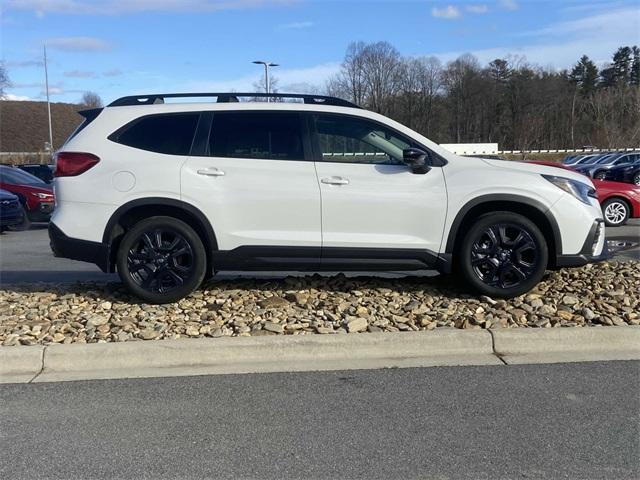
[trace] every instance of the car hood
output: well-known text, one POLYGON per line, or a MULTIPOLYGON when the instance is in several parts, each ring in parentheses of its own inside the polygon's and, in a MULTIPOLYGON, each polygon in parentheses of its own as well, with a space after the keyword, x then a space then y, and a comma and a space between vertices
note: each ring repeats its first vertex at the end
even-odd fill
POLYGON ((548 166, 517 161, 501 160, 482 160, 493 167, 502 168, 535 174, 555 176, 575 180, 586 184, 592 186, 591 180, 587 177, 579 173, 570 170, 552 166, 548 166))
POLYGON ((3 190, 0 189, 0 200, 14 200, 18 198, 18 197, 10 192, 3 190))

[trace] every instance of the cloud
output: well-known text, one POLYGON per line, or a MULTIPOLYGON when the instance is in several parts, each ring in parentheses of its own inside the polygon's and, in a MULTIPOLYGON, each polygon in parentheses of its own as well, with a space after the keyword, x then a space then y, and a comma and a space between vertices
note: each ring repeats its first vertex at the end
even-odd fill
POLYGON ((9 61, 5 62, 5 65, 9 68, 14 68, 35 67, 39 67, 43 66, 43 61, 41 60, 24 60, 22 61, 9 61))
POLYGON ((123 71, 117 68, 113 68, 115 69, 106 70, 108 71, 103 72, 103 76, 108 77, 110 77, 119 76, 123 74, 123 71))
POLYGON ((471 13, 478 14, 484 14, 488 12, 488 6, 484 4, 471 4, 473 5, 468 5, 466 6, 466 10, 471 13))
POLYGON ((434 7, 432 8, 431 13, 433 17, 446 19, 450 20, 452 19, 456 19, 461 17, 461 13, 458 7, 451 5, 442 8, 434 7))
POLYGON ((234 10, 270 6, 286 5, 297 2, 294 0, 98 0, 6 0, 4 7, 8 10, 22 10, 31 11, 41 18, 48 14, 99 15, 107 15, 130 14, 150 12, 174 12, 178 13, 197 12, 213 12, 227 10, 234 10))
POLYGON ((45 41, 46 45, 52 49, 71 52, 95 52, 109 50, 110 46, 108 43, 100 39, 92 37, 64 37, 60 38, 55 38, 45 41))
POLYGON ((30 101, 34 100, 33 98, 26 96, 20 95, 16 95, 9 93, 5 93, 3 97, 2 96, 2 100, 19 101, 30 101))
POLYGON ((518 10, 519 6, 516 0, 499 0, 498 3, 499 6, 504 9, 513 11, 518 10))
POLYGON ((95 72, 90 71, 86 71, 75 70, 71 71, 67 71, 63 72, 64 77, 77 78, 92 78, 96 76, 95 72))
POLYGON ((277 28, 279 30, 288 30, 305 29, 310 28, 314 26, 314 22, 308 21, 303 21, 299 22, 294 22, 286 24, 279 25, 277 28))
POLYGON ((630 39, 635 38, 640 28, 640 8, 627 8, 598 14, 573 20, 553 23, 540 29, 522 33, 520 37, 528 37, 531 42, 516 47, 512 45, 479 50, 450 52, 435 55, 444 61, 452 60, 463 53, 472 53, 483 63, 508 56, 509 54, 523 56, 530 62, 546 67, 557 69, 570 68, 584 54, 588 55, 593 61, 600 65, 609 63, 614 52, 621 45, 629 44, 630 39))
MULTIPOLYGON (((340 62, 322 64, 306 68, 290 69, 282 69, 278 67, 270 70, 270 75, 277 80, 279 85, 281 85, 280 91, 284 92, 290 87, 296 87, 296 93, 303 93, 297 90, 307 86, 316 90, 322 90, 328 78, 337 73, 340 69, 340 62)), ((203 91, 216 91, 223 92, 227 91, 244 92, 254 92, 254 84, 260 80, 261 76, 259 71, 253 74, 233 79, 219 80, 192 81, 183 86, 181 89, 188 92, 203 91)), ((176 89, 174 84, 172 90, 176 89)), ((157 88, 162 88, 161 84, 157 88)))

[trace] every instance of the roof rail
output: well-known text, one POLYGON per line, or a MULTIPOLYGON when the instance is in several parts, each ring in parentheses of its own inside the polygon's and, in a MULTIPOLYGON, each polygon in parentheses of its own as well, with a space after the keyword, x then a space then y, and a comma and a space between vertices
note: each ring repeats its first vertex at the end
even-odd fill
POLYGON ((305 104, 309 104, 339 106, 355 108, 361 108, 355 104, 341 98, 319 95, 284 93, 238 93, 234 92, 214 93, 204 92, 206 93, 178 93, 156 94, 127 96, 119 98, 108 105, 108 107, 143 105, 148 105, 162 103, 168 98, 178 98, 217 97, 217 103, 238 102, 239 97, 266 98, 287 99, 285 98, 302 99, 305 104))

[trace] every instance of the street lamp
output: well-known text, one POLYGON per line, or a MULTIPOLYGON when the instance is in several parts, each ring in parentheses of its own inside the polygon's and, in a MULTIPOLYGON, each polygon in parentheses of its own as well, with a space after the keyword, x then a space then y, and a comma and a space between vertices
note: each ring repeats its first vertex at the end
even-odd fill
MULTIPOLYGON (((269 67, 276 67, 280 65, 275 63, 264 61, 260 61, 256 60, 251 63, 264 65, 265 75, 265 86, 266 94, 268 95, 270 93, 269 72, 269 67)), ((267 96, 267 100, 269 103, 270 99, 271 98, 267 96)))

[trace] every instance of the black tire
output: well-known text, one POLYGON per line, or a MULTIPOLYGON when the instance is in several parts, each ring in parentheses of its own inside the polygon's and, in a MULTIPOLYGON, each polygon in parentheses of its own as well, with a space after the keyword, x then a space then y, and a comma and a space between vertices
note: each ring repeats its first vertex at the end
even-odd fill
POLYGON ((456 253, 455 262, 459 273, 464 281, 477 292, 493 297, 509 298, 523 294, 532 289, 543 278, 548 262, 548 247, 544 236, 536 225, 524 216, 509 212, 491 212, 483 215, 468 229, 456 253))
POLYGON ((148 218, 137 223, 126 233, 120 244, 117 255, 117 271, 122 281, 132 293, 147 302, 157 304, 175 302, 191 293, 199 287, 205 275, 207 260, 203 243, 198 235, 188 224, 171 217, 157 216, 148 218))
POLYGON ((640 171, 635 173, 632 179, 632 183, 637 186, 640 186, 640 171))
POLYGON ((595 173, 593 177, 595 179, 601 180, 605 180, 607 176, 607 172, 605 171, 599 171, 595 173))
POLYGON ((630 214, 630 208, 626 201, 618 198, 611 198, 603 202, 601 206, 606 227, 615 227, 624 225, 628 221, 630 214))
POLYGON ((28 216, 26 209, 23 206, 23 220, 21 223, 17 224, 11 226, 10 229, 14 231, 26 231, 30 229, 31 227, 31 222, 28 216))

